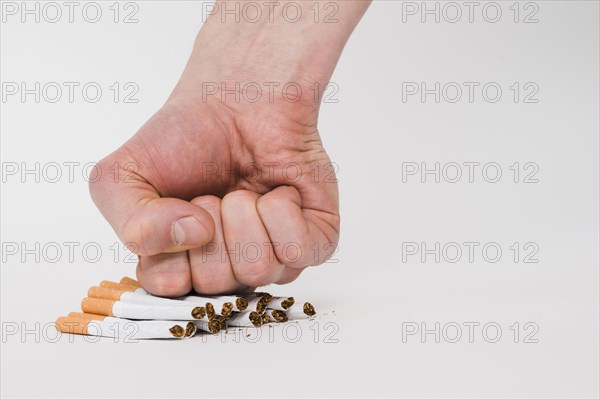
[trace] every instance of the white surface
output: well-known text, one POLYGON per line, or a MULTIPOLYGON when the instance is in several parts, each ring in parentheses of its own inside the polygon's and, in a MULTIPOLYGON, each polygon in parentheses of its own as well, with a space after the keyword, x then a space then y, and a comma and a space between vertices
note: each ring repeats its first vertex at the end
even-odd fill
POLYGON ((53 344, 53 320, 78 308, 87 288, 103 279, 117 279, 134 273, 136 257, 130 258, 90 200, 81 173, 84 163, 96 161, 120 145, 161 105, 181 73, 202 18, 199 2, 139 2, 138 24, 91 23, 21 23, 12 19, 1 25, 1 81, 6 82, 98 82, 106 93, 98 103, 60 101, 56 103, 8 101, 1 104, 1 153, 3 165, 77 161, 73 184, 65 176, 57 183, 9 178, 1 188, 3 257, 1 272, 2 327, 1 392, 3 398, 133 397, 138 398, 246 397, 563 398, 599 398, 598 120, 598 3, 594 1, 540 1, 537 24, 512 23, 508 2, 501 2, 505 17, 494 25, 477 17, 474 23, 420 23, 419 17, 402 22, 402 2, 375 1, 350 41, 333 78, 339 87, 338 103, 323 104, 319 121, 324 143, 339 169, 343 223, 338 261, 305 272, 295 284, 266 290, 311 301, 320 313, 319 325, 300 320, 302 339, 292 344, 294 328, 263 328, 261 338, 220 336, 179 341, 116 343, 110 339, 89 343, 83 338, 61 337, 53 344), (473 103, 402 101, 402 82, 498 82, 506 95, 496 104, 477 97, 473 103), (402 163, 498 162, 504 172, 499 183, 486 183, 478 172, 473 181, 421 183, 417 176, 402 182, 402 163), (402 256, 402 242, 481 243, 472 263, 465 256, 457 263, 402 256), (137 104, 113 103, 109 86, 114 82, 135 82, 139 87, 137 104), (513 103, 510 84, 536 82, 538 103, 513 103), (539 183, 513 183, 511 164, 537 163, 539 183), (409 336, 403 341, 402 332, 424 323, 433 328, 438 321, 447 338, 409 336), (504 254, 497 263, 486 262, 479 250, 487 242, 497 242, 504 254), (10 243, 46 249, 45 257, 9 255, 10 243), (494 322, 503 330, 498 343, 487 343, 479 329, 494 322), (524 263, 524 244, 537 243, 539 263, 524 263), (44 302, 18 301, 26 293, 45 294, 44 302), (227 373, 236 362, 250 367, 232 379, 227 373), (453 323, 464 327, 462 339, 451 344, 453 323), (471 344, 465 323, 480 323, 471 344), (517 264, 509 247, 516 241, 521 249, 517 264), (70 259, 65 242, 80 242, 70 259), (53 242, 62 250, 62 257, 53 262, 53 242), (523 343, 537 325, 536 343, 523 343), (114 360, 139 360, 134 367, 114 360), (511 328, 520 323, 517 344, 511 328), (95 244, 103 254, 93 263, 95 244))

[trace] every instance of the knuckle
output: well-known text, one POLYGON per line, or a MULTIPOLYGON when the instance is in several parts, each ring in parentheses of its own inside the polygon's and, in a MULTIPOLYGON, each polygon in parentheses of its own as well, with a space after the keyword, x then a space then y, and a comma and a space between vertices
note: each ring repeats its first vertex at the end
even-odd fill
POLYGON ((195 198, 191 200, 191 203, 197 205, 206 209, 212 209, 219 210, 221 201, 221 199, 216 196, 210 195, 206 195, 204 196, 200 196, 195 198))
POLYGON ((305 244, 304 245, 300 244, 296 241, 292 241, 287 243, 282 243, 279 249, 278 253, 278 257, 286 266, 296 268, 302 268, 311 265, 314 252, 310 250, 309 246, 305 244))
POLYGON ((227 292, 233 289, 231 284, 228 281, 226 277, 218 274, 208 272, 203 268, 192 268, 192 285, 194 290, 198 293, 210 295, 214 295, 227 292))
POLYGON ((256 201, 258 194, 254 192, 246 190, 237 190, 227 194, 223 199, 223 203, 230 205, 234 205, 238 204, 252 201, 256 201))
POLYGON ((144 282, 146 290, 150 293, 154 295, 166 297, 174 297, 181 296, 191 291, 191 283, 184 277, 165 276, 165 274, 154 274, 154 275, 145 279, 142 278, 140 282, 144 282))
POLYGON ((277 277, 273 276, 277 273, 279 266, 272 263, 262 262, 257 262, 255 263, 245 263, 236 267, 235 272, 236 278, 242 283, 248 286, 258 287, 259 286, 264 286, 274 282, 277 277))
POLYGON ((137 276, 142 287, 150 293, 158 296, 171 297, 181 296, 191 291, 192 285, 190 276, 189 267, 181 263, 182 259, 174 259, 171 255, 161 254, 162 255, 148 257, 144 256, 140 257, 137 270, 137 276))
POLYGON ((261 211, 266 211, 271 209, 274 207, 276 207, 282 203, 282 201, 280 197, 276 196, 273 192, 270 192, 266 194, 261 196, 257 201, 257 208, 261 211))

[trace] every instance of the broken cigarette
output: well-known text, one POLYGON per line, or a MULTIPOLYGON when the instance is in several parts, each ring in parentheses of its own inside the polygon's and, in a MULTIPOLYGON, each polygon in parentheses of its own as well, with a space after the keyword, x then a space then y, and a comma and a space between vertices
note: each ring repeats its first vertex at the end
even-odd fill
POLYGON ((179 298, 179 300, 191 303, 198 305, 203 304, 206 308, 207 314, 210 320, 216 313, 215 308, 219 310, 220 315, 227 317, 229 317, 232 313, 236 307, 233 299, 221 300, 215 298, 207 297, 203 297, 195 295, 188 296, 184 296, 179 298))
POLYGON ((264 315, 267 315, 269 318, 269 322, 278 322, 282 323, 288 321, 288 317, 286 313, 286 312, 279 310, 271 309, 267 309, 267 310, 264 315))
POLYGON ((100 315, 80 313, 71 313, 66 317, 60 317, 56 320, 55 327, 61 332, 66 333, 117 338, 122 338, 131 340, 140 339, 158 339, 192 337, 196 332, 197 328, 193 322, 183 321, 136 321, 100 315))
POLYGON ((263 325, 269 323, 270 321, 270 317, 268 313, 266 312, 264 312, 261 316, 263 325))
POLYGON ((190 310, 190 306, 179 306, 152 304, 142 304, 116 300, 86 297, 81 304, 81 309, 86 313, 117 317, 122 318, 140 320, 194 320, 202 318, 197 306, 190 310))
POLYGON ((295 301, 294 297, 279 297, 275 296, 270 300, 268 304, 268 308, 274 310, 285 311, 292 307, 295 303, 295 301))
MULTIPOLYGON (((245 310, 248 306, 248 302, 245 298, 238 296, 208 296, 190 295, 179 298, 182 300, 188 301, 200 304, 208 302, 212 303, 214 307, 221 309, 221 315, 228 316, 233 311, 240 312, 245 310)), ((129 277, 123 277, 120 281, 120 285, 127 285, 132 287, 141 288, 141 286, 138 281, 129 277)), ((109 282, 108 285, 114 285, 114 282, 109 282)))
POLYGON ((208 321, 204 320, 201 320, 195 321, 195 323, 198 329, 207 332, 213 333, 213 334, 217 333, 223 329, 225 328, 225 320, 215 319, 213 319, 208 321))
MULTIPOLYGON (((244 308, 247 304, 246 300, 237 296, 219 296, 223 299, 218 299, 211 297, 203 297, 195 295, 185 296, 175 299, 169 299, 153 296, 140 287, 136 287, 137 281, 127 277, 123 277, 119 283, 108 281, 102 281, 99 288, 93 289, 100 294, 100 289, 110 289, 122 292, 130 292, 130 295, 125 294, 126 299, 137 303, 146 304, 166 304, 169 302, 186 302, 195 306, 200 307, 204 310, 209 302, 214 307, 218 308, 221 315, 228 317, 234 311, 240 307, 244 308), (133 284, 124 283, 128 282, 133 284)), ((120 298, 104 297, 101 295, 90 295, 88 292, 88 297, 110 298, 116 300, 125 300, 125 298, 120 298)))
MULTIPOLYGON (((183 325, 185 326, 186 336, 192 336, 198 330, 206 332, 215 333, 219 331, 214 332, 215 324, 210 324, 209 326, 209 321, 201 320, 196 321, 189 321, 179 322, 179 326, 183 325)), ((93 320, 96 319, 103 319, 114 318, 101 315, 85 313, 77 312, 72 312, 68 314, 68 317, 93 320)), ((145 322, 147 321, 143 321, 127 320, 134 323, 145 322)), ((177 321, 160 321, 163 322, 172 324, 177 321)))
POLYGON ((264 292, 257 292, 255 293, 251 293, 248 295, 251 299, 248 302, 248 307, 253 308, 261 314, 265 312, 267 308, 275 310, 285 311, 292 307, 295 303, 294 297, 288 297, 272 296, 271 294, 264 292))
POLYGON ((197 319, 203 319, 206 315, 205 307, 190 302, 158 297, 147 294, 141 294, 129 291, 117 289, 112 289, 105 287, 101 287, 93 286, 88 291, 88 297, 112 300, 116 300, 126 302, 149 305, 160 305, 185 307, 189 308, 191 315, 197 319))
POLYGON ((250 326, 259 327, 263 324, 263 319, 261 314, 256 311, 246 311, 238 313, 233 313, 231 317, 226 321, 228 327, 246 327, 250 326))
POLYGON ((317 315, 314 307, 310 302, 306 302, 302 304, 296 303, 285 311, 285 313, 289 320, 301 319, 305 319, 317 315))
MULTIPOLYGON (((213 303, 213 305, 217 306, 215 301, 229 302, 233 303, 233 311, 240 312, 245 311, 248 306, 248 300, 244 297, 232 295, 233 296, 204 296, 207 298, 213 303)), ((196 295, 192 296, 189 297, 198 296, 196 295)))
POLYGON ((253 309, 261 314, 263 314, 273 296, 268 293, 264 292, 253 292, 251 293, 244 294, 244 297, 248 299, 247 304, 247 309, 253 309))
POLYGON ((258 327, 271 322, 285 322, 289 320, 307 318, 316 315, 314 307, 309 302, 299 303, 292 297, 273 296, 265 292, 258 292, 239 295, 226 295, 212 296, 195 294, 175 299, 154 296, 145 291, 135 279, 124 277, 119 282, 103 281, 99 285, 89 288, 87 298, 83 299, 81 306, 83 313, 71 313, 66 317, 60 317, 56 322, 56 327, 61 331, 89 335, 140 339, 161 338, 180 338, 194 335, 197 330, 216 333, 227 327, 258 327))

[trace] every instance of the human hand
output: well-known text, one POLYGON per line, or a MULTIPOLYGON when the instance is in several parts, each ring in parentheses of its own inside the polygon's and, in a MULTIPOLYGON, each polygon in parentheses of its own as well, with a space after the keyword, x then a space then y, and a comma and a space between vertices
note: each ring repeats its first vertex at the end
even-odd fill
MULTIPOLYGON (((100 179, 90 184, 92 198, 123 242, 128 243, 140 257, 136 274, 142 286, 151 293, 164 296, 180 296, 192 290, 206 294, 240 292, 271 283, 286 283, 295 279, 305 267, 323 263, 335 249, 339 236, 338 190, 333 166, 323 147, 317 127, 320 94, 315 97, 314 84, 325 87, 346 39, 337 39, 339 51, 316 57, 304 38, 272 39, 281 26, 237 24, 224 30, 223 24, 211 17, 197 38, 193 53, 181 79, 166 103, 129 141, 98 164, 100 170, 116 169, 119 174, 103 174, 100 179)), ((302 24, 293 28, 305 30, 306 26, 302 24)))

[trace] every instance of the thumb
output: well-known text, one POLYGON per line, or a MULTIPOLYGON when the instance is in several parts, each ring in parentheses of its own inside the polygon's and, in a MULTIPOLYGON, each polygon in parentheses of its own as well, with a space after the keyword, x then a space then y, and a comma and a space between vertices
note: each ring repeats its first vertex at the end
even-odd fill
POLYGON ((178 252, 198 247, 205 243, 210 242, 214 234, 215 228, 214 222, 210 214, 201 207, 184 200, 173 198, 161 198, 155 188, 138 175, 134 178, 125 179, 121 176, 132 175, 126 171, 120 175, 121 179, 113 179, 115 175, 106 173, 115 163, 102 160, 97 166, 97 179, 90 179, 90 191, 93 201, 111 225, 121 240, 133 249, 131 250, 140 256, 148 256, 168 252, 178 252))

